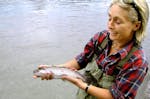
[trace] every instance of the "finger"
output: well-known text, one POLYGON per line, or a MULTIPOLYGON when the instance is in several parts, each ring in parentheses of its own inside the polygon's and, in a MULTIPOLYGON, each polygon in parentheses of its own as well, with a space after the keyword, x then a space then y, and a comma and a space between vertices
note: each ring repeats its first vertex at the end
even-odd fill
POLYGON ((41 77, 41 80, 44 80, 46 78, 41 77))
POLYGON ((41 76, 41 80, 49 80, 53 79, 53 73, 51 72, 44 74, 41 76))
POLYGON ((70 68, 71 70, 76 71, 78 70, 75 68, 70 68))
POLYGON ((64 76, 66 75, 62 76, 63 81, 64 80, 67 80, 71 82, 75 82, 75 80, 76 78, 68 76, 64 76))
POLYGON ((61 76, 61 78, 63 81, 67 80, 65 76, 61 76))
POLYGON ((37 76, 33 76, 34 79, 39 78, 37 76))
POLYGON ((46 78, 46 80, 49 80, 53 79, 53 75, 54 74, 50 73, 45 74, 47 75, 46 78))
POLYGON ((45 80, 47 75, 45 74, 43 74, 40 76, 41 80, 45 80))
POLYGON ((73 67, 65 67, 67 68, 74 71, 77 71, 77 69, 73 67))
POLYGON ((39 64, 38 69, 44 69, 49 67, 49 65, 40 65, 39 64))

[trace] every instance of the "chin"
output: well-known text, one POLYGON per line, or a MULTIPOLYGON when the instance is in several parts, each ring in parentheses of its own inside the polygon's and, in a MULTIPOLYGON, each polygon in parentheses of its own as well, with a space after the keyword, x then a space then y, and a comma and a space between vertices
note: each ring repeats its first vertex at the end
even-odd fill
POLYGON ((117 40, 117 37, 111 36, 112 35, 109 36, 110 40, 113 40, 111 41, 116 40, 117 40))

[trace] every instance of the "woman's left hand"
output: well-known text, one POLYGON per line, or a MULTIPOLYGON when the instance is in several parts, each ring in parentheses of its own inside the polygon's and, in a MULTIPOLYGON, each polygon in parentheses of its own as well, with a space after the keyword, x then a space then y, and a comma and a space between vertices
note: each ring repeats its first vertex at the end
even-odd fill
POLYGON ((86 88, 87 84, 80 79, 74 77, 68 76, 62 76, 62 79, 65 80, 66 80, 74 84, 80 88, 84 90, 86 88))

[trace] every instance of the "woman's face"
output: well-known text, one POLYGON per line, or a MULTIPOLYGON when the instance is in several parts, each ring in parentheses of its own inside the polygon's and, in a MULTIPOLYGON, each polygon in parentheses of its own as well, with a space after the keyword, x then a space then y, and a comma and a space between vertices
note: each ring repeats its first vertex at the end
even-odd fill
POLYGON ((110 39, 113 41, 117 41, 121 42, 130 41, 133 37, 134 32, 132 31, 135 31, 137 28, 136 24, 133 23, 129 20, 128 13, 129 15, 128 11, 125 10, 120 7, 116 4, 114 4, 114 6, 113 4, 109 10, 108 15, 109 13, 108 28, 108 29, 110 33, 110 39))

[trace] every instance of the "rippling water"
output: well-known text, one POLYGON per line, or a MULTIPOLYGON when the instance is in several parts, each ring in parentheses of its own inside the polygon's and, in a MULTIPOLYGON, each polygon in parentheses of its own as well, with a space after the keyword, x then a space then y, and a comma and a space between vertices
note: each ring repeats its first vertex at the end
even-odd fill
MULTIPOLYGON (((36 80, 32 79, 32 71, 40 64, 59 64, 64 62, 70 59, 76 55, 82 50, 85 43, 93 34, 106 28, 107 16, 107 8, 110 4, 110 0, 0 0, 0 53, 0 62, 1 66, 0 73, 0 99, 74 99, 77 88, 73 85, 69 83, 60 80, 44 81, 37 79, 36 80)), ((147 77, 143 86, 140 90, 137 99, 146 99, 144 98, 140 98, 146 95, 142 92, 149 93, 150 88, 146 88, 149 78, 147 77)), ((150 53, 149 52, 150 48, 146 48, 150 43, 149 37, 148 36, 144 44, 146 53, 150 53)), ((149 54, 148 55, 148 61, 149 59, 149 54)))

